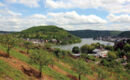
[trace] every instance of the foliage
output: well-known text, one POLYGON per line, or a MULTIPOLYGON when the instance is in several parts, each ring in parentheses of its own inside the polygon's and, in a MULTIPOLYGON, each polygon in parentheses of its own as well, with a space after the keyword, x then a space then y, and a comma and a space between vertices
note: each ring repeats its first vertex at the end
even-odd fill
POLYGON ((78 46, 74 46, 76 47, 73 47, 72 52, 75 53, 79 53, 80 51, 79 47, 78 46))
POLYGON ((124 49, 125 52, 129 52, 130 50, 130 44, 126 43, 128 44, 125 44, 124 49))
POLYGON ((130 52, 128 52, 126 56, 127 56, 127 62, 130 63, 130 52))
POLYGON ((96 48, 100 48, 101 44, 99 43, 92 43, 91 45, 95 47, 96 48))
POLYGON ((108 54, 108 58, 112 59, 116 59, 117 57, 116 52, 114 52, 110 51, 108 54))
POLYGON ((114 51, 114 47, 109 45, 108 45, 104 47, 106 48, 105 49, 112 51, 114 51))
POLYGON ((106 59, 102 59, 100 63, 104 66, 111 68, 117 68, 115 67, 120 66, 121 63, 115 60, 108 58, 106 59))
POLYGON ((83 59, 79 59, 75 62, 77 63, 74 63, 73 70, 74 68, 77 73, 78 73, 79 77, 78 75, 79 79, 80 80, 81 80, 81 75, 89 73, 89 69, 90 68, 86 67, 85 62, 83 59))
POLYGON ((48 56, 48 52, 44 51, 41 51, 37 50, 37 51, 31 54, 30 57, 30 61, 31 63, 39 65, 39 69, 40 73, 39 75, 41 78, 42 74, 42 68, 45 66, 47 66, 53 62, 50 61, 52 61, 50 56, 48 56))
POLYGON ((79 37, 84 38, 93 38, 102 37, 115 36, 119 35, 121 32, 122 31, 105 31, 91 30, 78 30, 76 31, 69 31, 70 33, 79 37))
POLYGON ((106 71, 102 71, 102 69, 97 69, 98 76, 97 80, 103 80, 107 78, 108 78, 109 75, 106 71))
POLYGON ((126 31, 122 32, 122 33, 117 36, 120 37, 130 38, 130 31, 126 31))
POLYGON ((15 44, 17 43, 17 39, 12 36, 13 35, 1 35, 0 38, 0 43, 6 46, 7 46, 7 50, 6 51, 9 58, 10 55, 10 51, 13 47, 14 49, 15 44))
POLYGON ((130 70, 130 64, 129 62, 126 66, 127 69, 130 70))
POLYGON ((14 33, 19 37, 25 38, 36 39, 40 39, 52 41, 50 40, 55 39, 57 40, 57 44, 69 44, 76 43, 81 41, 80 38, 73 35, 72 35, 65 30, 61 28, 56 27, 58 26, 53 26, 51 25, 49 26, 40 26, 32 27, 26 30, 23 30, 23 31, 19 33, 14 33))
POLYGON ((33 44, 30 42, 24 42, 24 45, 27 50, 26 51, 27 54, 29 54, 29 50, 31 49, 33 44))
POLYGON ((90 45, 85 44, 85 46, 84 44, 81 48, 81 52, 84 53, 89 54, 87 53, 92 53, 92 51, 93 51, 95 47, 90 45))

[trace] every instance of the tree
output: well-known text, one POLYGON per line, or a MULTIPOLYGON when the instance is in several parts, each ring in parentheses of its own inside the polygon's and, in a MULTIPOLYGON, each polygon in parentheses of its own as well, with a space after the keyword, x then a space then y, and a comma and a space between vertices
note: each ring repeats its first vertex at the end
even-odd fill
POLYGON ((76 47, 73 47, 72 52, 75 53, 79 53, 80 51, 79 47, 78 46, 74 46, 76 47))
POLYGON ((81 76, 84 74, 86 74, 90 71, 87 70, 91 70, 87 68, 89 67, 86 67, 85 62, 83 59, 78 59, 76 62, 75 64, 74 62, 73 69, 75 69, 75 70, 78 74, 78 79, 81 80, 81 76))
POLYGON ((91 45, 97 48, 100 48, 101 44, 99 43, 95 43, 91 44, 91 45))
POLYGON ((125 52, 129 52, 130 50, 130 44, 125 44, 124 49, 125 52))
POLYGON ((108 58, 112 59, 116 59, 117 57, 116 53, 111 51, 111 52, 108 53, 108 58))
POLYGON ((98 75, 98 76, 97 80, 102 80, 106 79, 109 75, 109 74, 101 69, 97 69, 98 75))
POLYGON ((130 63, 130 52, 126 55, 127 57, 127 62, 130 63))
POLYGON ((109 50, 114 51, 114 47, 109 45, 108 45, 104 47, 106 48, 105 49, 109 50))
POLYGON ((32 43, 30 42, 24 42, 24 45, 26 49, 26 53, 29 54, 29 51, 31 48, 32 43))
POLYGON ((48 52, 40 50, 36 50, 35 52, 30 55, 30 62, 34 64, 39 65, 39 73, 40 71, 39 75, 40 79, 42 76, 42 68, 45 66, 47 66, 52 63, 52 61, 51 57, 48 52))
POLYGON ((81 48, 81 52, 84 53, 92 53, 92 51, 93 51, 95 47, 90 45, 85 44, 85 46, 84 44, 81 48))
POLYGON ((11 35, 3 35, 1 39, 0 38, 0 42, 6 46, 7 46, 7 51, 6 49, 7 55, 7 57, 10 57, 10 51, 13 47, 14 49, 14 47, 16 43, 16 40, 18 40, 11 35))

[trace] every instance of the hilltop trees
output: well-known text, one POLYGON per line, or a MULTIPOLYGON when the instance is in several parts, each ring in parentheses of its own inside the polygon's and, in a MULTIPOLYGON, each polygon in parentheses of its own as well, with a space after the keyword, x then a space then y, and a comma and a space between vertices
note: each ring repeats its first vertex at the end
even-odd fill
POLYGON ((80 38, 73 35, 69 33, 65 30, 61 28, 59 28, 56 26, 51 25, 49 26, 40 26, 32 27, 26 30, 24 30, 21 32, 16 34, 19 38, 23 38, 38 39, 42 39, 47 40, 52 43, 54 42, 51 40, 55 39, 55 44, 69 44, 81 42, 80 38))
POLYGON ((35 52, 30 55, 30 62, 34 64, 39 65, 39 73, 40 71, 39 76, 41 79, 42 75, 42 68, 45 66, 49 66, 47 65, 52 64, 51 60, 52 61, 51 55, 50 57, 48 53, 49 52, 38 50, 35 51, 35 52))

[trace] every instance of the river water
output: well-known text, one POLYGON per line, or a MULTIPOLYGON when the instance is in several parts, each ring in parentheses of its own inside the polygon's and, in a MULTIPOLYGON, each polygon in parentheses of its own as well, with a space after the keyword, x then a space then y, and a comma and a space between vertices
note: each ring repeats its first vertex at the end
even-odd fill
POLYGON ((55 48, 59 48, 65 50, 72 50, 73 47, 76 46, 80 47, 86 44, 88 44, 97 43, 97 42, 101 44, 108 45, 109 45, 113 46, 114 44, 115 43, 106 41, 98 40, 94 40, 91 38, 82 38, 81 41, 82 39, 81 43, 79 43, 67 45, 54 46, 55 48))

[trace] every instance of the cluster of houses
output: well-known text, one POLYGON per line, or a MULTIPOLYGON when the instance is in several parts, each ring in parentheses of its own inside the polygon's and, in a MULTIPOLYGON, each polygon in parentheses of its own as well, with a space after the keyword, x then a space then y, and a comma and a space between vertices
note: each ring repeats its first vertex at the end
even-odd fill
POLYGON ((93 39, 106 41, 112 42, 116 42, 119 41, 126 40, 130 39, 130 38, 124 38, 116 37, 114 38, 110 36, 106 37, 101 37, 95 38, 93 39))
MULTIPOLYGON (((47 43, 48 42, 56 43, 59 42, 57 39, 51 39, 51 40, 43 40, 43 39, 30 39, 30 38, 24 39, 24 40, 34 43, 34 44, 42 44, 42 43, 47 43)), ((60 41, 60 42, 62 42, 60 41)))
POLYGON ((94 49, 92 54, 87 54, 90 55, 97 57, 101 57, 103 58, 107 57, 109 51, 104 49, 94 49))

